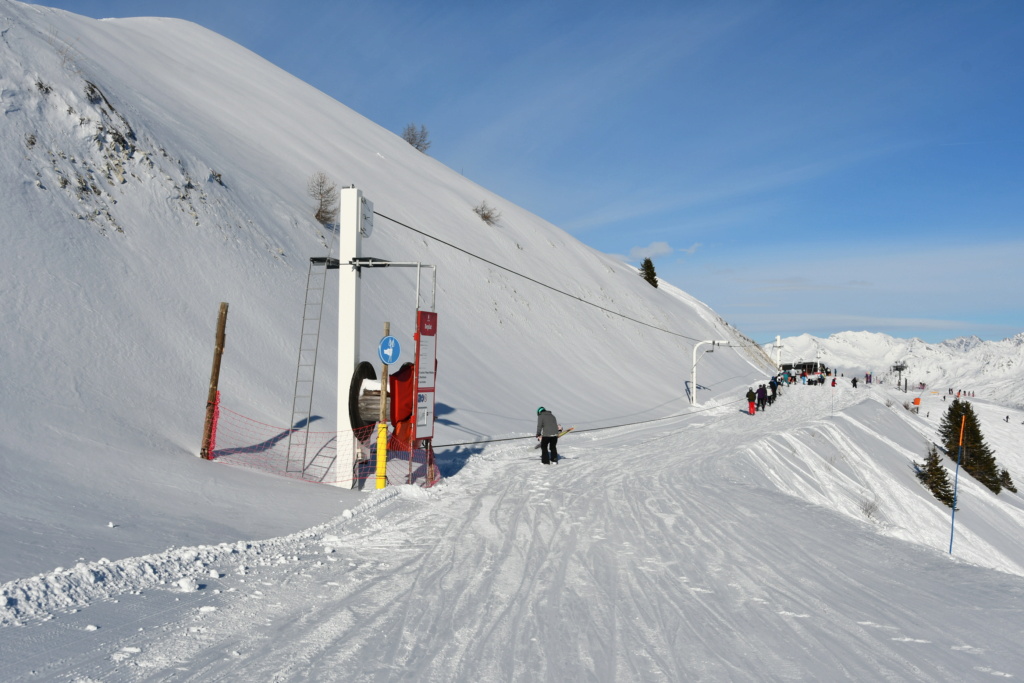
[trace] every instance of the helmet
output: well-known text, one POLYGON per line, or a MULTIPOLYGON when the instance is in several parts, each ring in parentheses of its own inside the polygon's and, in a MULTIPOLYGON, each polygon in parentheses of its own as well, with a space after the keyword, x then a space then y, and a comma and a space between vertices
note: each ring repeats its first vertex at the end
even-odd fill
POLYGON ((546 409, 542 406, 537 408, 537 414, 539 414, 545 410, 546 409))

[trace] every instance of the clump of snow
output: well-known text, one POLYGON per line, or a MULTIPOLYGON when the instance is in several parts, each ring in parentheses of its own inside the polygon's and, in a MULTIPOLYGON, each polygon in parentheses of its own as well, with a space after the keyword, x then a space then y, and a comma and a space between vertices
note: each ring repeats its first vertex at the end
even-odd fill
POLYGON ((422 487, 406 484, 395 487, 401 496, 407 498, 420 499, 424 499, 430 496, 429 490, 422 487))
POLYGON ((199 585, 197 580, 192 577, 185 577, 178 580, 176 583, 181 592, 193 592, 199 590, 199 585))

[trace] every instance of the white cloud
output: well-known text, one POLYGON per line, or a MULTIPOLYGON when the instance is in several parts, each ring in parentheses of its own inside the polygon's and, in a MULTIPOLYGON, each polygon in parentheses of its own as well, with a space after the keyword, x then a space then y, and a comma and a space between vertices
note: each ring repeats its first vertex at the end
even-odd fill
POLYGON ((1010 241, 987 244, 923 244, 892 241, 883 250, 876 247, 867 251, 855 243, 833 244, 812 253, 781 245, 769 253, 753 249, 726 247, 704 248, 695 258, 669 262, 658 268, 659 279, 680 287, 706 303, 737 328, 756 339, 765 334, 791 336, 806 332, 822 337, 840 331, 865 329, 904 338, 915 337, 934 341, 972 334, 996 340, 1021 332, 1021 308, 1012 295, 1024 286, 1024 273, 1019 266, 1024 253, 1024 242, 1010 241))
POLYGON ((667 255, 675 251, 667 242, 653 242, 645 247, 633 247, 630 251, 629 255, 631 260, 638 261, 647 258, 652 258, 667 255))

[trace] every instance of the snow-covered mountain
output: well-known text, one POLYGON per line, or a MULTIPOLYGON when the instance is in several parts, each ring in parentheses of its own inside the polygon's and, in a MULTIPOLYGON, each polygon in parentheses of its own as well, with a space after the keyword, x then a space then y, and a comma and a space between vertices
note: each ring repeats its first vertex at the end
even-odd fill
MULTIPOLYGON (((933 396, 913 415, 884 387, 792 388, 764 413, 745 415, 744 392, 771 371, 765 353, 706 306, 665 282, 655 290, 624 265, 443 166, 394 135, 230 41, 188 22, 153 18, 95 21, 47 8, 0 0, 0 229, 5 239, 0 265, 0 680, 126 680, 977 680, 1024 675, 1018 625, 1024 620, 1024 503, 961 477, 955 553, 950 554, 950 514, 917 481, 913 468, 933 438, 943 403, 933 396), (330 237, 313 220, 306 180, 318 170, 363 190, 378 213, 366 255, 437 266, 439 445, 446 480, 429 491, 405 485, 369 493, 319 486, 198 459, 218 303, 231 303, 221 385, 224 407, 279 429, 289 418, 309 257, 326 255, 330 237), (578 429, 558 446, 566 458, 553 468, 539 465, 532 438, 538 404, 578 429), (722 339, 731 344, 699 355, 698 388, 688 386, 695 342, 722 339), (473 210, 482 200, 502 211, 498 225, 486 225, 473 210)), ((384 323, 409 347, 415 288, 408 271, 364 271, 362 357, 371 360, 384 323)), ((978 402, 986 438, 1020 483, 1024 454, 1016 453, 1024 411, 978 402)), ((326 333, 315 408, 332 430, 338 377, 326 333)))
MULTIPOLYGON (((317 171, 362 190, 380 215, 363 254, 395 261, 419 261, 437 267, 439 445, 533 432, 536 406, 544 404, 581 428, 672 415, 686 406, 693 340, 730 338, 740 348, 708 357, 700 376, 706 398, 734 390, 743 377, 768 367, 765 356, 697 300, 667 285, 653 289, 630 267, 584 245, 564 232, 463 177, 373 123, 230 41, 189 22, 152 18, 95 21, 52 9, 5 0, 0 3, 0 102, 4 110, 0 170, 4 191, 2 273, 3 378, 0 447, 9 474, 1 483, 0 512, 14 520, 0 534, 42 525, 56 513, 74 533, 61 564, 88 553, 92 535, 117 511, 157 507, 152 529, 120 535, 130 547, 154 551, 180 541, 180 525, 166 526, 181 502, 167 491, 168 481, 187 490, 205 487, 209 468, 188 458, 199 451, 219 301, 230 303, 227 342, 220 383, 223 406, 262 423, 284 428, 290 417, 309 257, 325 255, 330 238, 313 219, 307 181, 317 171), (501 211, 500 222, 488 226, 473 210, 482 200, 501 211), (98 507, 93 493, 114 477, 127 482, 98 507)), ((363 273, 362 360, 374 361, 384 322, 409 350, 416 302, 411 270, 387 269, 363 273)), ((239 505, 234 494, 208 501, 216 511, 193 509, 188 541, 199 542, 255 533, 228 520, 270 518, 256 499, 239 505)), ((327 311, 314 407, 324 431, 334 428, 336 385, 336 315, 327 311)), ((0 557, 0 578, 51 567, 50 549, 30 548, 0 557)))
MULTIPOLYGON (((817 359, 847 376, 872 372, 878 379, 896 379, 891 367, 901 361, 907 364, 903 376, 914 387, 924 383, 927 389, 945 391, 949 389, 971 391, 978 397, 1017 407, 1024 407, 1024 333, 999 341, 984 341, 975 336, 954 339, 931 345, 917 338, 899 339, 880 333, 850 331, 834 334, 825 339, 806 335, 781 339, 783 363, 817 359)), ((772 351, 771 346, 765 346, 766 351, 772 351)))

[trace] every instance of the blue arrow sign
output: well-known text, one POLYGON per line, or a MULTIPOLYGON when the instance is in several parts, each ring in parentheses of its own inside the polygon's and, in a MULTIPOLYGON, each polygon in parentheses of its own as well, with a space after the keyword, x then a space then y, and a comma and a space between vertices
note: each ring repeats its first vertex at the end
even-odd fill
POLYGON ((400 355, 401 348, 400 344, 396 338, 392 336, 386 336, 381 341, 378 347, 378 355, 380 359, 384 364, 388 365, 396 363, 400 355))

